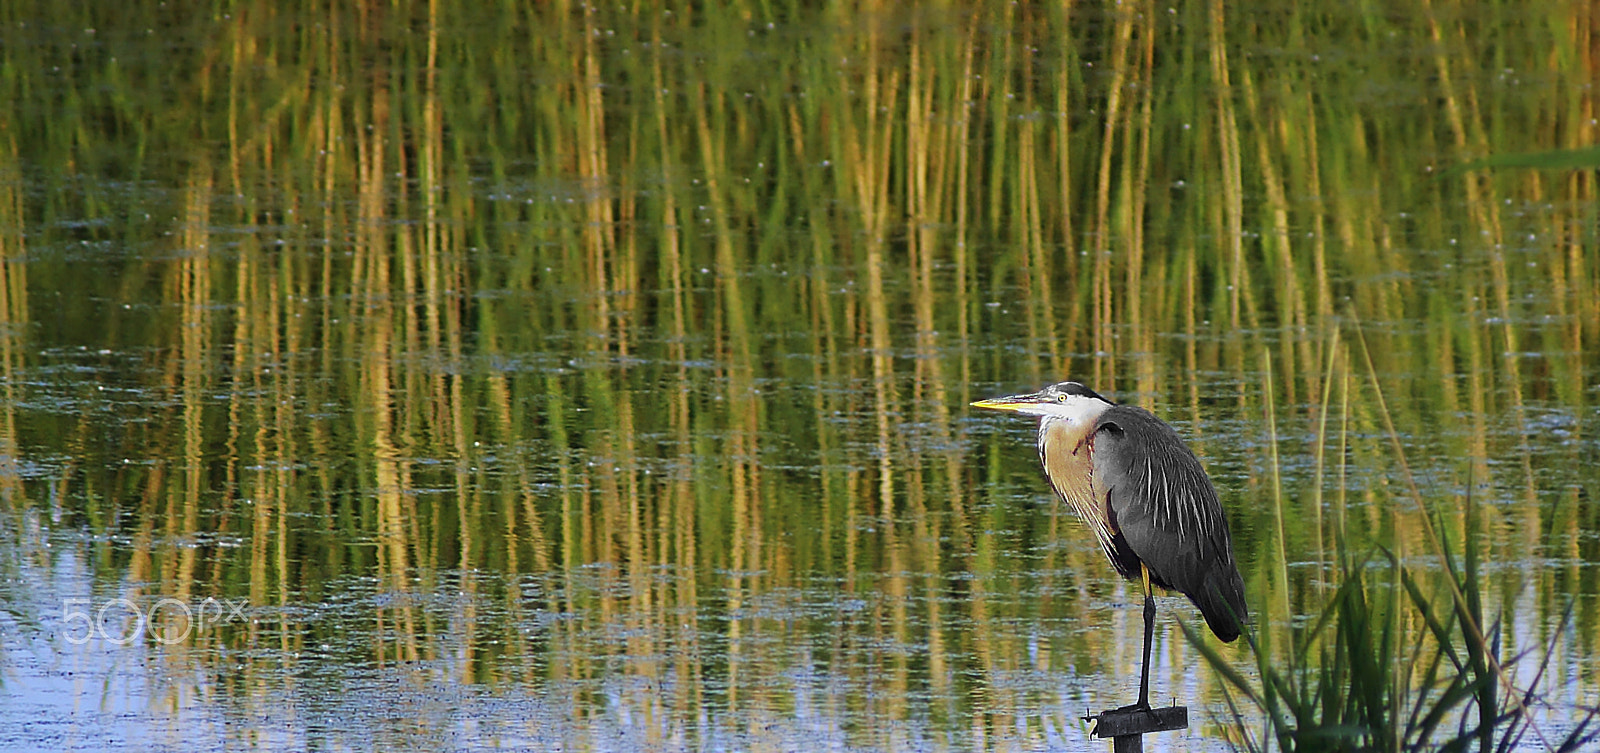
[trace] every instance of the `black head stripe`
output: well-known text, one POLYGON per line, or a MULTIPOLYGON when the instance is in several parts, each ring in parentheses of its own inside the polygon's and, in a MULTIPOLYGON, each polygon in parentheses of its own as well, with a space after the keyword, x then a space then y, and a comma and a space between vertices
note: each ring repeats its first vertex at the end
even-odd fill
POLYGON ((1104 401, 1110 404, 1110 401, 1081 383, 1070 381, 1055 384, 1051 389, 1062 394, 1085 397, 1104 401))

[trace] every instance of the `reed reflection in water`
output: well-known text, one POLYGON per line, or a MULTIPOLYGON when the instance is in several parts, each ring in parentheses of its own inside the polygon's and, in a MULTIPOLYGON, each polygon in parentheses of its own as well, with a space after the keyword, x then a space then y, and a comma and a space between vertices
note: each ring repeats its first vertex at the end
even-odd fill
MULTIPOLYGON (((969 400, 1073 377, 1158 413, 1190 437, 1222 490, 1258 625, 1285 651, 1336 583, 1339 562, 1383 545, 1425 574, 1437 560, 1424 515, 1484 560, 1509 651, 1554 646, 1541 720, 1552 730, 1599 699, 1599 514, 1588 501, 1597 309, 1592 170, 1442 170, 1489 155, 1592 144, 1590 9, 1574 2, 1533 18, 1514 6, 1402 5, 1376 17, 1335 3, 1288 15, 1196 3, 1175 9, 980 5, 936 10, 595 7, 282 8, 249 4, 218 18, 136 3, 116 11, 19 5, 0 45, 12 107, 0 119, 0 452, 8 721, 23 746, 748 748, 1023 749, 1079 746, 1083 711, 1124 703, 1138 679, 1139 603, 1038 480, 1029 428, 967 414, 969 400), (1467 542, 1468 494, 1481 503, 1481 534, 1467 542)), ((1153 682, 1196 709, 1221 709, 1219 681, 1163 618, 1153 682)), ((1197 711, 1195 729, 1152 745, 1224 748, 1222 727, 1197 711)), ((1180 597, 1160 610, 1195 621, 1180 597)))

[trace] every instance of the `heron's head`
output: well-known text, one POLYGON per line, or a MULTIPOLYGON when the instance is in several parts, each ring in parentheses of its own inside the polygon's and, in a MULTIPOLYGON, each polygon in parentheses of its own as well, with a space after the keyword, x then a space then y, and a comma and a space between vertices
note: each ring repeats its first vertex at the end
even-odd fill
POLYGON ((1048 419, 1064 420, 1071 424, 1092 422, 1113 403, 1082 384, 1068 381, 1048 386, 1038 392, 992 398, 971 403, 975 407, 1013 412, 1048 419))

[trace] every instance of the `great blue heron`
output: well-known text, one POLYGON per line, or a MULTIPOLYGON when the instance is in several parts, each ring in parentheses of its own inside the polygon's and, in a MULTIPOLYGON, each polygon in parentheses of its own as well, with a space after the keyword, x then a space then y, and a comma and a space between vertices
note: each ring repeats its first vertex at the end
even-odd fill
POLYGON ((1104 553, 1119 574, 1144 584, 1144 647, 1139 700, 1124 709, 1148 709, 1149 666, 1155 608, 1151 586, 1181 591, 1197 606, 1213 633, 1226 643, 1235 640, 1247 616, 1242 579, 1234 560, 1226 518, 1212 483, 1199 462, 1173 428, 1142 408, 1115 404, 1080 383, 1063 381, 1035 393, 993 398, 972 403, 976 407, 1014 412, 1040 418, 1036 444, 1045 475, 1059 497, 1094 531, 1104 553))

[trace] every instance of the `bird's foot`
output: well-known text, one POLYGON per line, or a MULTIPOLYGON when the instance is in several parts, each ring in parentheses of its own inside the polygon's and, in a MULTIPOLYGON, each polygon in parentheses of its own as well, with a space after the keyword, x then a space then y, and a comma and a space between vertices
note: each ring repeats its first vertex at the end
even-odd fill
POLYGON ((1151 708, 1147 699, 1121 707, 1114 710, 1116 712, 1150 711, 1151 708))

